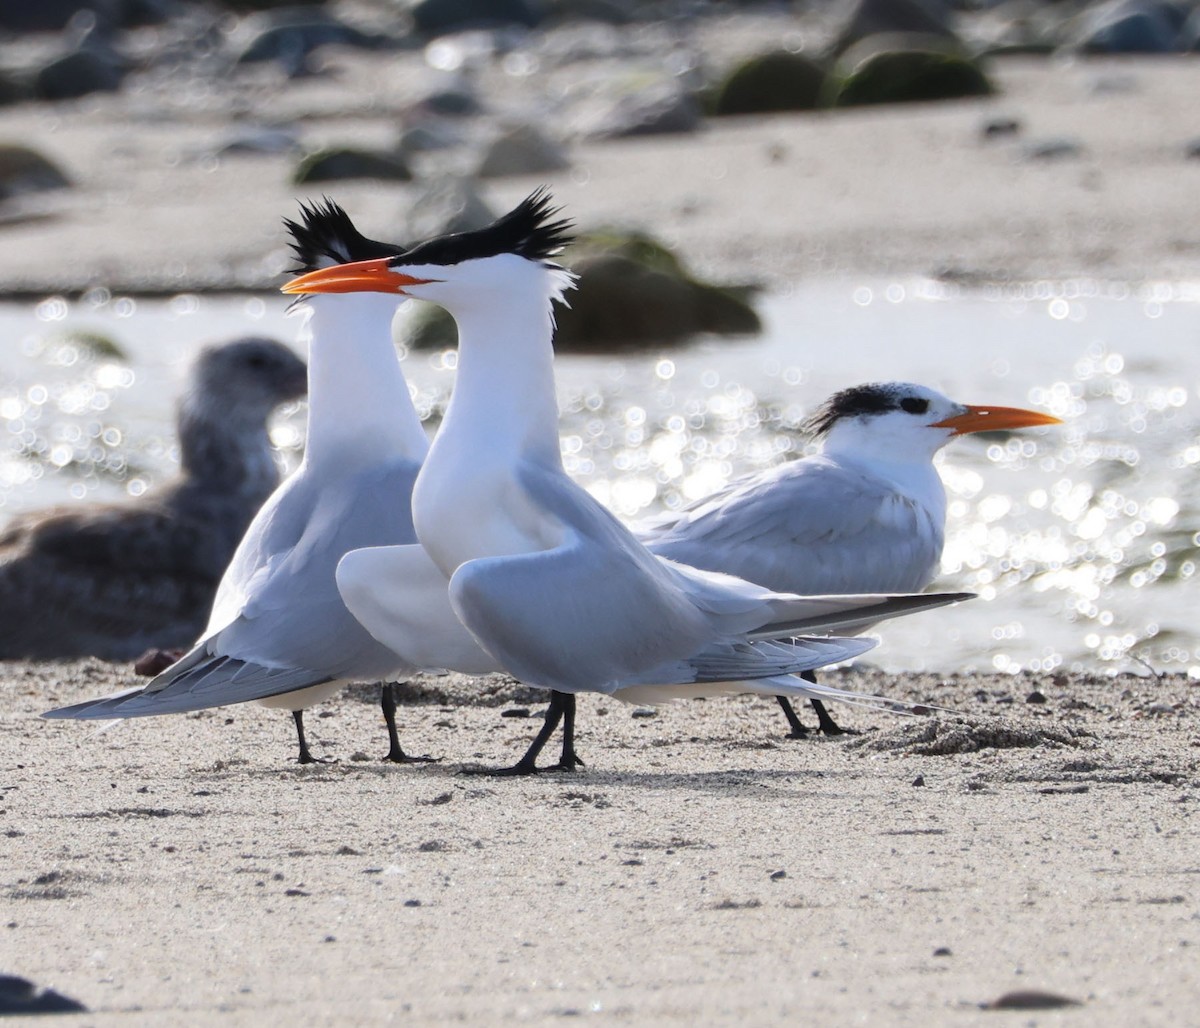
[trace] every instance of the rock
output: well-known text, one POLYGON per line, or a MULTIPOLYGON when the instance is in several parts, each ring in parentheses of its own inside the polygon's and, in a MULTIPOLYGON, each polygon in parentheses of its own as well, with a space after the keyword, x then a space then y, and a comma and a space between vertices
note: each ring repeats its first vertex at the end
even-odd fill
POLYGON ((319 6, 304 6, 284 9, 248 18, 239 29, 238 35, 246 38, 237 53, 236 62, 240 64, 273 61, 280 63, 291 76, 308 70, 308 57, 314 50, 327 45, 338 45, 368 49, 378 48, 386 41, 385 37, 364 32, 342 21, 319 6))
POLYGON ((34 76, 34 92, 40 99, 51 100, 73 99, 98 92, 113 92, 119 90, 124 74, 122 64, 114 54, 95 46, 85 45, 48 62, 34 76))
POLYGON ((866 38, 883 33, 898 33, 932 35, 957 43, 958 39, 951 27, 951 16, 947 5, 940 0, 851 0, 845 7, 840 28, 831 49, 834 54, 839 54, 866 38))
POLYGON ((1071 22, 1068 28, 1067 44, 1092 53, 1171 53, 1182 48, 1181 31, 1184 19, 1174 5, 1153 0, 1113 0, 1087 9, 1071 22))
POLYGON ((559 24, 583 21, 599 22, 611 25, 625 25, 637 20, 638 10, 633 0, 544 0, 545 24, 559 24))
POLYGON ((479 195, 470 179, 449 177, 436 180, 411 203, 405 232, 410 239, 424 239, 449 233, 477 230, 493 222, 497 216, 479 195))
MULTIPOLYGON (((563 262, 578 275, 577 289, 570 294, 571 307, 556 309, 555 349, 559 352, 610 352, 645 346, 680 342, 698 334, 747 335, 761 331, 761 322, 751 306, 729 289, 698 282, 688 275, 675 256, 659 244, 643 235, 598 234, 579 238, 563 262)), ((421 305, 407 323, 405 343, 414 349, 437 349, 456 344, 455 322, 440 307, 421 305)))
POLYGON ((329 148, 309 155, 300 162, 293 175, 293 184, 300 185, 308 183, 362 178, 398 181, 410 181, 413 176, 407 164, 395 154, 384 151, 373 151, 350 148, 329 148))
POLYGON ((233 128, 216 147, 216 153, 220 156, 226 156, 297 153, 303 148, 297 135, 287 129, 257 126, 242 126, 233 128))
POLYGON ((94 0, 0 0, 0 29, 18 33, 60 31, 80 10, 88 10, 98 6, 94 0))
POLYGON ((987 119, 981 129, 981 134, 985 140, 993 140, 1017 135, 1021 129, 1021 124, 1018 119, 1007 116, 998 116, 987 119))
POLYGON ((1081 142, 1077 140, 1063 137, 1057 137, 1032 141, 1023 148, 1022 153, 1026 159, 1043 161, 1076 158, 1082 155, 1084 148, 1081 142))
POLYGON ((525 175, 559 171, 569 167, 570 163, 565 148, 532 125, 522 124, 506 129, 486 147, 475 172, 482 177, 499 177, 513 175, 525 175))
POLYGON ((1006 993, 990 1003, 981 1004, 981 1009, 998 1010, 1042 1010, 1059 1009, 1082 1005, 1079 1000, 1039 990, 1018 990, 1006 993))
POLYGON ((697 131, 702 121, 702 111, 698 99, 673 76, 656 75, 649 78, 644 74, 630 74, 607 82, 573 110, 571 117, 572 128, 584 136, 596 139, 620 138, 654 134, 687 133, 697 131))
POLYGON ((478 28, 488 28, 513 24, 533 28, 541 21, 540 7, 531 0, 419 0, 410 10, 415 30, 428 35, 438 35, 478 28))
POLYGON ((26 979, 13 975, 0 975, 0 1016, 87 1012, 87 1008, 82 1003, 48 988, 39 988, 26 979))
POLYGON ((1047 702, 1047 698, 1042 692, 1035 690, 1027 695, 1025 702, 1028 704, 1044 704, 1047 702))
POLYGON ((818 62, 803 54, 778 51, 750 58, 733 69, 715 91, 710 110, 717 115, 730 115, 812 109, 819 106, 825 70, 818 62))
POLYGON ((69 178, 56 166, 36 151, 19 145, 0 144, 0 199, 25 193, 36 192, 65 188, 71 185, 69 178))
POLYGON ((626 236, 598 235, 580 237, 565 263, 578 275, 577 288, 571 297, 571 308, 559 310, 556 348, 563 351, 588 351, 621 349, 653 343, 677 342, 699 334, 748 335, 761 331, 761 324, 752 307, 729 290, 692 280, 673 253, 647 237, 635 234, 626 236))
POLYGON ((926 101, 990 95, 993 87, 978 63, 955 45, 935 36, 924 36, 883 34, 868 38, 853 46, 839 57, 826 82, 824 98, 830 107, 880 103, 926 101))

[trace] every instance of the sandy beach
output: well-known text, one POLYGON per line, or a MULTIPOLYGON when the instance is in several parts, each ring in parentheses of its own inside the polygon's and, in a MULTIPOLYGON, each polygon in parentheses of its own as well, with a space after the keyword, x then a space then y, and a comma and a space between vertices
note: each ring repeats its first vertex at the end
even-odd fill
MULTIPOLYGON (((845 707, 835 713, 860 735, 790 741, 775 706, 753 697, 674 705, 649 716, 606 698, 581 698, 580 752, 589 765, 575 774, 501 780, 462 772, 515 759, 535 729, 540 698, 505 681, 420 678, 401 711, 406 749, 443 758, 432 765, 388 766, 375 689, 365 687, 308 714, 310 741, 334 763, 296 766, 290 718, 252 705, 128 723, 100 733, 90 724, 39 721, 39 711, 135 684, 128 667, 85 661, 0 666, 0 830, 3 856, 0 969, 63 992, 90 1008, 78 1024, 559 1024, 582 1020, 631 1024, 1184 1025, 1195 1023, 1200 922, 1200 691, 1183 677, 831 675, 830 682, 949 709, 913 719, 845 707), (982 1009, 1015 992, 1017 1010, 982 1009), (1043 1009, 1047 992, 1077 1004, 1043 1009)), ((996 63, 1002 93, 986 101, 710 122, 700 134, 580 145, 554 193, 580 223, 650 225, 706 276, 782 288, 804 276, 946 275, 965 281, 1090 277, 1136 281, 1200 277, 1200 161, 1187 159, 1200 77, 1194 58, 1062 63, 1022 58, 996 63), (1023 147, 1066 137, 1080 144, 1075 157, 1034 159, 1023 147), (1020 121, 1016 136, 988 141, 982 128, 997 115, 1020 121)), ((10 293, 36 295, 103 284, 115 292, 272 287, 286 261, 278 224, 300 195, 277 158, 183 164, 168 179, 155 162, 211 140, 218 123, 147 122, 127 133, 127 107, 102 99, 53 112, 32 105, 0 111, 5 135, 35 139, 79 180, 46 217, 6 226, 0 276, 10 293)), ((317 135, 375 140, 394 128, 386 103, 363 111, 372 62, 364 59, 334 83, 312 81, 275 101, 280 119, 320 107, 317 135)), ((395 223, 413 189, 350 181, 331 190, 364 228, 395 223)), ((542 180, 516 178, 487 187, 499 209, 542 180)))

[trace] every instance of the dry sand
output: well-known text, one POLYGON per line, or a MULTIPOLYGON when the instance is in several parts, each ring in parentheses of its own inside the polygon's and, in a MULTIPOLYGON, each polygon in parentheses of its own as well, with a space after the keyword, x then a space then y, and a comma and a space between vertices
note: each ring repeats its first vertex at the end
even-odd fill
MULTIPOLYGON (((608 699, 582 700, 581 773, 512 781, 461 775, 464 763, 513 761, 535 722, 499 716, 523 697, 439 680, 403 711, 407 745, 446 757, 435 766, 381 766, 382 728, 374 708, 347 697, 308 718, 318 748, 340 762, 302 768, 291 764, 291 725, 282 714, 253 706, 130 723, 98 736, 90 725, 38 721, 38 711, 130 684, 126 669, 89 662, 0 668, 0 885, 5 897, 0 967, 76 997, 92 1008, 83 1024, 555 1023, 581 1018, 637 1024, 1195 1024, 1200 984, 1200 848, 1194 812, 1200 802, 1200 692, 1183 680, 839 677, 838 683, 934 702, 964 713, 917 720, 843 709, 860 738, 789 741, 771 704, 753 698, 681 705, 644 719, 608 699), (1048 990, 1084 1004, 1064 1011, 1000 1013, 979 1007, 1015 990, 1048 990), (1048 703, 1024 702, 1039 687, 1048 703)), ((708 274, 782 284, 804 274, 1095 275, 1139 280, 1200 274, 1200 162, 1182 157, 1195 123, 1200 63, 1169 61, 1075 65, 1008 61, 999 71, 1007 93, 984 103, 728 122, 698 136, 583 146, 579 174, 555 189, 580 221, 644 221, 676 242, 708 274), (1081 140, 1083 156, 1050 162, 1020 158, 1025 141, 1062 135, 1081 140), (1017 139, 983 142, 981 124, 1006 112, 1026 126, 1017 139)), ((102 104, 59 117, 41 138, 83 181, 48 221, 6 227, 0 277, 11 286, 266 284, 280 254, 277 225, 294 196, 275 159, 182 168, 169 182, 151 163, 163 146, 214 135, 215 125, 142 125, 133 133, 102 104)), ((374 186, 350 184, 336 192, 366 227, 399 214, 400 198, 374 186)), ((8 135, 48 128, 45 113, 0 111, 8 135)), ((330 135, 382 133, 381 120, 331 120, 330 135)), ((516 179, 493 187, 498 204, 521 195, 532 183, 516 179)))
POLYGON ((791 741, 772 702, 750 698, 673 705, 646 719, 608 698, 581 701, 581 773, 512 780, 463 775, 463 766, 514 761, 536 724, 502 712, 529 704, 518 689, 478 687, 456 679, 430 680, 400 712, 409 749, 445 757, 438 765, 396 767, 374 759, 385 747, 373 689, 354 694, 308 718, 316 753, 340 758, 332 765, 294 766, 290 718, 255 706, 127 723, 98 736, 90 724, 37 721, 36 712, 128 683, 124 669, 90 662, 9 667, 0 685, 5 917, 1 965, 83 1000, 95 1024, 555 1023, 572 1016, 634 1024, 1194 1024, 1197 982, 1200 768, 1200 695, 1184 680, 976 677, 886 679, 866 672, 833 676, 836 683, 954 707, 961 715, 908 718, 844 709, 838 712, 861 736, 791 741), (1080 1001, 1083 1008, 1019 1015, 979 1010, 1012 990, 1043 990, 1080 1001), (1047 703, 1024 702, 1039 687, 1047 703))

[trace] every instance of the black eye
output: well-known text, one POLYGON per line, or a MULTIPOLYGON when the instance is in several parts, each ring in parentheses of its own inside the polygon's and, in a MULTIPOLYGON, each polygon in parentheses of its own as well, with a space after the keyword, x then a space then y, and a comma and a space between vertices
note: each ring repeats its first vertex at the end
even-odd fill
POLYGON ((925 414, 928 410, 929 404, 927 400, 908 397, 900 401, 900 405, 901 409, 912 414, 925 414))
POLYGON ((252 354, 246 358, 246 363, 248 367, 255 369, 261 369, 266 367, 269 363, 267 358, 261 354, 252 354))

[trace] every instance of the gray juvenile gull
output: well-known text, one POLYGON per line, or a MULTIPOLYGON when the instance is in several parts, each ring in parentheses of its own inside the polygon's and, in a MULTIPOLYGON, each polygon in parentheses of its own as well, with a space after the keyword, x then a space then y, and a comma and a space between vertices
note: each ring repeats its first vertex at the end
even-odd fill
MULTIPOLYGON (((335 568, 347 550, 416 542, 411 516, 411 488, 429 445, 396 356, 390 328, 396 302, 392 298, 361 294, 313 298, 309 305, 310 365, 308 437, 303 463, 265 505, 249 529, 222 582, 207 629, 190 652, 143 688, 49 712, 49 717, 118 718, 164 714, 250 700, 293 711, 301 764, 313 761, 304 736, 302 709, 328 697, 350 681, 388 680, 417 668, 371 636, 348 611, 337 590, 335 568)), ((337 205, 302 207, 302 223, 287 222, 301 271, 393 253, 403 248, 366 240, 337 205)), ((490 670, 494 666, 453 619, 440 575, 432 603, 465 641, 464 669, 490 670)), ((428 759, 405 757, 395 732, 393 692, 385 685, 383 697, 391 745, 386 759, 397 761, 428 759)))
POLYGON ((91 656, 128 661, 150 647, 188 646, 203 627, 219 581, 249 521, 279 481, 267 432, 267 419, 276 406, 304 395, 305 364, 280 342, 261 338, 248 338, 204 349, 195 361, 177 417, 181 462, 180 478, 131 503, 57 508, 18 516, 0 536, 0 659, 91 656))
MULTIPOLYGON (((806 428, 823 443, 821 452, 737 480, 680 511, 653 520, 635 529, 644 543, 656 554, 699 568, 733 574, 773 590, 798 593, 920 592, 932 582, 940 566, 945 530, 946 501, 944 487, 932 459, 956 435, 1061 423, 1050 415, 1016 408, 963 405, 928 387, 903 381, 862 385, 843 390, 826 400, 809 420, 806 428)), ((808 734, 786 696, 777 698, 796 738, 808 734)), ((822 733, 841 733, 819 699, 811 698, 822 733)))
MULTIPOLYGON (((806 636, 960 600, 958 595, 805 597, 775 593, 738 578, 705 572, 657 557, 563 471, 558 438, 552 351, 553 305, 571 279, 548 260, 567 242, 567 224, 556 220, 548 195, 540 190, 487 229, 431 239, 401 254, 310 272, 283 287, 289 293, 379 292, 437 302, 453 315, 459 328, 459 366, 452 400, 413 489, 413 518, 420 546, 383 547, 346 554, 337 577, 350 609, 362 618, 352 592, 372 594, 404 611, 413 591, 403 568, 414 552, 431 561, 447 579, 452 609, 489 654, 518 679, 553 692, 544 728, 511 773, 534 773, 538 753, 561 720, 565 744, 557 768, 574 770, 574 694, 597 690, 637 702, 736 692, 870 699, 789 676, 857 655, 874 645, 869 640, 806 636)), ((414 640, 411 623, 398 616, 366 624, 396 652, 405 653, 414 640)))

